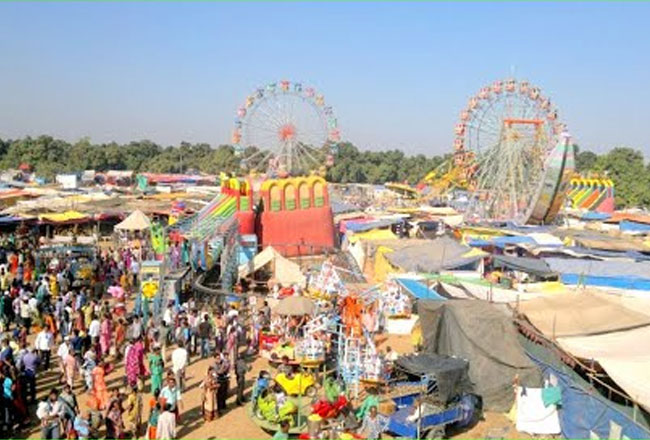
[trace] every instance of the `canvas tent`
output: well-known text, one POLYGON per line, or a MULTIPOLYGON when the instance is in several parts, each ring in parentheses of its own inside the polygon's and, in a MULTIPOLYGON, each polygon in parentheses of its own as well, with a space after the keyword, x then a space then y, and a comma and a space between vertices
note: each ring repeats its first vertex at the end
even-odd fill
POLYGON ((470 362, 469 376, 475 386, 476 393, 482 397, 486 409, 504 412, 509 410, 514 402, 513 381, 517 375, 521 386, 541 387, 541 376, 539 370, 526 355, 517 338, 517 332, 510 318, 487 302, 476 300, 455 300, 453 301, 420 301, 418 309, 425 352, 462 357, 470 362))
POLYGON ((519 309, 534 326, 549 338, 592 335, 635 328, 650 324, 650 316, 628 309, 615 300, 608 299, 608 294, 603 294, 592 292, 571 293, 567 292, 560 295, 542 296, 520 304, 519 309))
POLYGON ((147 216, 141 211, 138 209, 133 212, 121 222, 114 226, 115 230, 133 231, 139 231, 147 229, 151 226, 151 222, 147 216))
POLYGON ((506 255, 494 255, 493 260, 493 266, 497 268, 505 268, 533 275, 540 278, 551 278, 557 276, 557 273, 552 270, 547 263, 540 259, 532 258, 508 256, 506 255))
POLYGON ((426 243, 416 244, 399 249, 387 254, 386 257, 391 264, 407 272, 433 273, 445 270, 460 268, 478 263, 487 254, 460 244, 454 240, 448 237, 443 237, 435 240, 425 240, 426 243))
POLYGON ((284 257, 272 247, 268 246, 261 252, 256 255, 249 262, 239 266, 239 277, 242 278, 255 272, 265 266, 270 265, 275 280, 284 285, 288 285, 295 284, 304 285, 305 279, 299 265, 284 257))

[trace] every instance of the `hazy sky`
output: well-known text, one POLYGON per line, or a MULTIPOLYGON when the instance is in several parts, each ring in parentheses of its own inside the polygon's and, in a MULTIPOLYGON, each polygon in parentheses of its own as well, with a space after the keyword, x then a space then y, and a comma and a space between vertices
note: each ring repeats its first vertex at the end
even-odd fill
POLYGON ((335 109, 344 138, 368 149, 400 148, 410 153, 436 154, 451 150, 454 126, 466 100, 483 86, 511 75, 534 82, 557 104, 561 116, 581 147, 601 151, 624 144, 650 152, 650 31, 650 3, 399 3, 208 3, 84 3, 0 3, 0 138, 46 133, 72 141, 87 135, 95 142, 149 139, 167 146, 185 140, 216 144, 229 142, 236 110, 255 87, 284 78, 314 85, 335 109))

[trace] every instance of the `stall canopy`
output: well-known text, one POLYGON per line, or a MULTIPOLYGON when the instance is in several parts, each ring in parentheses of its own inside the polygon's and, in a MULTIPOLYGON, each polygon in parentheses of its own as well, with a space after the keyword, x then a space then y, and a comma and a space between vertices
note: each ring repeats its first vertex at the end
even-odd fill
POLYGON ((521 257, 517 257, 502 255, 495 255, 493 258, 493 266, 499 268, 505 268, 534 275, 541 278, 547 278, 556 277, 558 274, 552 270, 546 262, 540 259, 521 257))
POLYGON ((42 221, 40 222, 49 223, 61 224, 70 223, 77 223, 85 221, 89 219, 89 216, 83 213, 75 211, 65 211, 67 212, 60 213, 44 214, 38 217, 42 221))
POLYGON ((445 356, 429 353, 421 353, 419 354, 402 356, 396 360, 396 366, 410 375, 421 376, 427 375, 437 381, 439 397, 441 401, 446 402, 464 393, 473 393, 473 385, 469 377, 469 362, 461 358, 445 356))
POLYGON ((519 309, 535 327, 550 338, 561 337, 593 335, 624 330, 650 325, 650 316, 628 309, 616 301, 607 299, 607 294, 592 292, 567 293, 561 295, 543 296, 521 303, 519 309))
POLYGON ((115 229, 119 230, 132 231, 138 231, 147 229, 151 226, 151 222, 147 216, 143 212, 139 210, 135 210, 126 218, 121 222, 115 225, 115 229))
POLYGON ((647 375, 650 370, 650 346, 639 342, 650 340, 650 325, 640 328, 594 336, 558 338, 558 342, 562 348, 576 356, 586 359, 593 359, 598 361, 612 379, 631 397, 642 405, 646 410, 650 410, 650 384, 647 380, 647 375))
POLYGON ((513 383, 515 376, 519 376, 519 382, 522 386, 535 387, 541 386, 541 375, 538 369, 526 355, 518 340, 517 332, 510 317, 487 302, 476 300, 456 300, 452 301, 420 301, 418 308, 425 352, 460 357, 469 360, 469 376, 475 387, 476 393, 482 397, 486 409, 504 412, 509 410, 514 402, 513 383))
POLYGON ((436 291, 433 288, 429 287, 421 281, 413 279, 407 278, 397 278, 396 282, 400 285, 414 297, 418 299, 441 300, 446 300, 446 298, 442 296, 436 291))
POLYGON ((460 244, 451 238, 445 237, 434 240, 427 240, 426 243, 416 244, 399 249, 387 254, 386 257, 391 264, 405 271, 424 273, 434 273, 443 270, 454 269, 474 264, 481 260, 486 254, 482 252, 460 244))
POLYGON ((274 312, 280 315, 287 316, 292 316, 313 315, 315 308, 314 304, 311 299, 301 296, 293 295, 280 300, 274 309, 274 312))
POLYGON ((284 257, 272 247, 268 246, 247 263, 243 264, 239 266, 239 277, 243 278, 270 264, 273 277, 276 281, 284 285, 298 284, 302 286, 305 282, 305 277, 302 272, 299 265, 284 257))

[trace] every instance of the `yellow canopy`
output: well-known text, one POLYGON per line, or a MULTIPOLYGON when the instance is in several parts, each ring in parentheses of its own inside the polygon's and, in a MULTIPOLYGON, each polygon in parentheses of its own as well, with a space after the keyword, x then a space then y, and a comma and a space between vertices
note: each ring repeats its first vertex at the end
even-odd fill
POLYGON ((77 211, 70 210, 62 213, 44 214, 39 216, 39 219, 47 221, 54 223, 62 223, 75 220, 80 220, 89 217, 85 214, 77 211))

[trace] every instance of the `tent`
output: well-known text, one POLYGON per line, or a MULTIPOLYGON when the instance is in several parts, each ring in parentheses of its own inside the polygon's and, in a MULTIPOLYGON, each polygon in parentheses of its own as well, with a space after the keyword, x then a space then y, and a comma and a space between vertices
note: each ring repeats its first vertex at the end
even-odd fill
POLYGON ((558 274, 552 270, 544 260, 534 258, 520 257, 516 257, 504 255, 494 255, 493 260, 493 266, 497 268, 505 268, 533 275, 542 278, 556 277, 558 274))
POLYGON ((316 309, 314 303, 311 299, 301 296, 293 295, 280 300, 273 310, 277 314, 285 316, 293 316, 312 315, 316 309))
POLYGON ((625 308, 619 301, 608 299, 608 294, 593 292, 567 293, 561 295, 543 296, 521 303, 519 309, 535 327, 548 337, 552 338, 561 337, 592 335, 625 330, 650 325, 650 316, 625 308))
POLYGON ((443 270, 454 269, 476 264, 483 259, 486 254, 463 245, 448 237, 442 237, 435 240, 426 240, 425 243, 404 247, 386 255, 387 260, 393 265, 407 272, 434 273, 443 270))
POLYGON ((482 397, 486 410, 505 412, 511 408, 514 401, 513 382, 517 375, 521 386, 541 387, 541 375, 539 370, 526 355, 518 340, 517 332, 511 319, 505 314, 485 301, 473 300, 456 300, 452 301, 421 301, 418 306, 424 348, 425 352, 462 357, 470 362, 469 376, 475 386, 476 393, 482 397))
POLYGON ((261 252, 256 255, 248 262, 239 266, 239 277, 243 278, 270 264, 274 279, 284 285, 298 284, 302 286, 305 284, 305 278, 301 270, 299 265, 284 257, 272 247, 268 246, 261 252))
POLYGON ((139 231, 147 229, 151 226, 151 222, 147 216, 143 212, 138 209, 134 211, 126 218, 121 222, 115 225, 114 229, 118 230, 131 231, 139 231))

